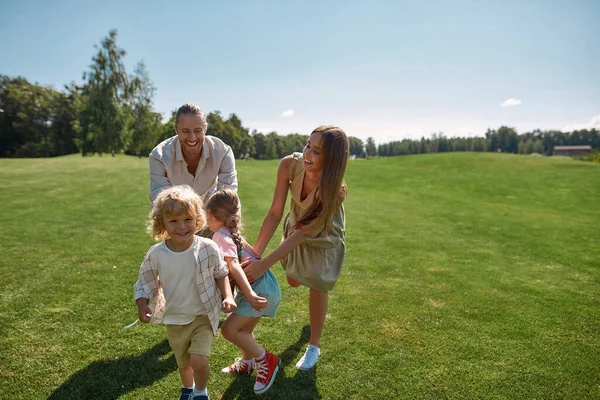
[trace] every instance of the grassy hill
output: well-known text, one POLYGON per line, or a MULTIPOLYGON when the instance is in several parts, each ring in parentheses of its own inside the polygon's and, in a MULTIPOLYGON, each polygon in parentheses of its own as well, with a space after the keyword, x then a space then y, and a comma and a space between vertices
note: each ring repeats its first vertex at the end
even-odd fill
MULTIPOLYGON (((331 296, 319 364, 311 372, 298 372, 294 366, 308 342, 308 293, 306 288, 288 289, 281 266, 272 267, 282 287, 282 302, 276 319, 260 321, 256 334, 258 341, 282 358, 283 368, 264 399, 501 398, 600 398, 600 165, 564 159, 485 153, 449 153, 394 158, 350 161, 347 174, 347 256, 342 274, 331 296)), ((0 399, 74 398, 176 398, 180 382, 163 327, 143 325, 126 330, 122 327, 136 318, 132 287, 145 252, 153 243, 144 230, 149 209, 147 160, 124 156, 84 158, 76 155, 50 159, 0 159, 0 239, 0 399)), ((238 161, 238 168, 246 237, 253 243, 271 199, 278 161, 238 161)), ((213 345, 209 391, 212 399, 253 398, 253 377, 230 377, 217 372, 237 356, 237 350, 218 334, 213 345)))

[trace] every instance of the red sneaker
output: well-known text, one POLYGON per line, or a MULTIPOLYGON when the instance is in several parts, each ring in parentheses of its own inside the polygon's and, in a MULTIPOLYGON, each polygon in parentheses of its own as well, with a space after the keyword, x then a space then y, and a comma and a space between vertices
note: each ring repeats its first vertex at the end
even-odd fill
POLYGON ((259 360, 255 360, 255 366, 257 373, 257 375, 254 387, 254 392, 257 394, 261 394, 268 390, 274 381, 279 368, 280 360, 277 356, 265 350, 265 356, 259 360))
POLYGON ((254 369, 253 362, 249 363, 245 363, 241 358, 236 358, 233 364, 227 367, 223 368, 221 372, 225 373, 251 374, 254 369))

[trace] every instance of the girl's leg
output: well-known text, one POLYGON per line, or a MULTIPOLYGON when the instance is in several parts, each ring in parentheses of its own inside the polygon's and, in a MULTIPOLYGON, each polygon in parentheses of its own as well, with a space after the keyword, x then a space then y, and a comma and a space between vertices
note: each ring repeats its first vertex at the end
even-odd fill
POLYGON ((310 289, 309 302, 309 310, 311 333, 309 344, 320 348, 320 341, 324 326, 328 305, 328 292, 324 291, 319 291, 314 289, 310 289))
POLYGON ((221 328, 221 330, 223 337, 241 349, 243 358, 247 360, 258 357, 263 353, 263 349, 255 340, 252 332, 259 321, 261 317, 251 318, 235 314, 231 314, 224 323, 221 328))
MULTIPOLYGON (((242 331, 246 332, 251 335, 253 340, 256 342, 253 335, 253 331, 256 326, 260 320, 260 318, 251 318, 251 320, 246 323, 246 324, 241 327, 242 331)), ((242 358, 246 360, 253 358, 255 358, 246 352, 242 350, 242 358)))

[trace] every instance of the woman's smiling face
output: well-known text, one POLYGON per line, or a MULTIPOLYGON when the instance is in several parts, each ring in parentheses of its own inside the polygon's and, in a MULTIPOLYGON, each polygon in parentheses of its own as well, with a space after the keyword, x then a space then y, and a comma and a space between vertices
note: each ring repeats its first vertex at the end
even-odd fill
POLYGON ((312 133, 309 138, 303 150, 303 167, 305 171, 316 172, 320 172, 323 168, 325 156, 324 155, 322 145, 323 147, 323 138, 321 133, 312 133))

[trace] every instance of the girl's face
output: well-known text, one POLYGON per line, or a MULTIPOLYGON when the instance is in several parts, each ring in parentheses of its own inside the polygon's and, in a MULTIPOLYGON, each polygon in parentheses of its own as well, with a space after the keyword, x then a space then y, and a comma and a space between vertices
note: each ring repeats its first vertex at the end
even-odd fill
POLYGON ((203 126, 201 117, 196 115, 183 114, 179 116, 175 129, 185 155, 200 156, 202 152, 205 135, 203 131, 203 126))
POLYGON ((163 215, 163 224, 168 236, 167 243, 172 251, 185 251, 193 242, 194 235, 196 232, 196 220, 190 213, 181 213, 177 215, 163 215))
POLYGON ((223 227, 224 223, 218 219, 211 213, 208 210, 206 213, 208 227, 209 227, 210 231, 215 232, 216 232, 223 227))
POLYGON ((323 144, 323 138, 321 133, 312 133, 309 138, 303 150, 303 167, 305 171, 310 172, 321 172, 323 168, 324 164, 324 156, 322 148, 323 144))

